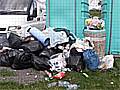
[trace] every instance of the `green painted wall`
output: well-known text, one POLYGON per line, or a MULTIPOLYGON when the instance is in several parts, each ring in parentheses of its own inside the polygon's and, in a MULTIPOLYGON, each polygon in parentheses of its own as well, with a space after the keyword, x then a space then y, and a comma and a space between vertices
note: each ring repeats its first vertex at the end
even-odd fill
POLYGON ((106 25, 105 30, 106 28, 107 36, 107 45, 106 52, 108 52, 110 41, 109 43, 110 39, 110 28, 112 24, 112 33, 111 40, 110 53, 115 54, 120 54, 120 11, 119 13, 120 7, 120 0, 113 0, 113 5, 112 3, 112 0, 103 0, 103 4, 102 9, 103 7, 102 12, 104 20, 105 18, 106 25), (112 23, 110 22, 111 20, 111 13, 112 11, 112 23), (111 11, 111 7, 113 8, 112 10, 111 11), (112 6, 112 5, 114 6, 113 7, 112 6))
POLYGON ((76 36, 80 38, 83 37, 83 29, 85 25, 84 26, 85 22, 84 24, 85 19, 88 17, 88 0, 47 0, 47 20, 46 18, 47 27, 64 27, 68 28, 72 32, 76 34, 76 36))

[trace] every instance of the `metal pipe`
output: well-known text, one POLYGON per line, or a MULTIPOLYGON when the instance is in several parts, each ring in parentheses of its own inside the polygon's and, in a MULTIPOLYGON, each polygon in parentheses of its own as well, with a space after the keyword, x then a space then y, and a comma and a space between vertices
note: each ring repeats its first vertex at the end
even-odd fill
POLYGON ((75 29, 74 27, 75 31, 75 34, 77 37, 76 33, 77 35, 76 28, 76 0, 74 0, 74 15, 75 13, 74 17, 75 27, 74 25, 75 29))
POLYGON ((111 51, 112 38, 112 27, 113 15, 113 0, 112 0, 111 5, 111 9, 110 22, 110 30, 109 43, 109 47, 108 54, 111 54, 110 50, 111 51))
POLYGON ((50 0, 48 0, 48 25, 50 28, 50 0))

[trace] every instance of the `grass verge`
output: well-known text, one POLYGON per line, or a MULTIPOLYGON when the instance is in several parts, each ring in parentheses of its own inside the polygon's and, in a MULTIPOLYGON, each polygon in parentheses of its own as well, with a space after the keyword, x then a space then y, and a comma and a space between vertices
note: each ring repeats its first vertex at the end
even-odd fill
MULTIPOLYGON (((87 70, 83 71, 89 76, 88 78, 83 75, 82 73, 74 72, 68 72, 66 73, 66 77, 61 80, 61 81, 70 81, 68 82, 80 85, 79 89, 77 90, 97 90, 95 89, 102 90, 113 90, 117 89, 118 90, 120 87, 120 83, 119 85, 120 79, 120 59, 118 60, 116 60, 115 63, 114 68, 110 70, 104 71, 99 71, 99 70, 94 72, 87 70)), ((0 89, 3 90, 67 90, 63 87, 59 87, 57 86, 49 88, 48 89, 47 84, 53 82, 60 81, 60 80, 52 79, 54 80, 46 81, 41 81, 31 84, 18 84, 14 82, 10 82, 2 81, 0 83, 0 89)))
POLYGON ((12 76, 16 76, 16 73, 14 71, 6 70, 8 69, 4 69, 0 70, 0 77, 7 77, 12 76))

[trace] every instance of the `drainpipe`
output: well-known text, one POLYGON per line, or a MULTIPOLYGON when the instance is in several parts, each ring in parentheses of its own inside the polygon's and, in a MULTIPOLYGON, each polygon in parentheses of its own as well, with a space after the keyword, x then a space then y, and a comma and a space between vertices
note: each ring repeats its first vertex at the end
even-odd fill
POLYGON ((108 54, 111 54, 110 50, 111 51, 112 38, 112 25, 113 17, 112 19, 113 15, 113 0, 112 0, 111 5, 111 10, 110 14, 111 12, 110 21, 110 30, 109 43, 109 47, 108 54))
POLYGON ((77 36, 76 27, 76 0, 74 0, 74 21, 75 27, 74 25, 75 32, 76 37, 77 36))
POLYGON ((48 25, 50 28, 50 0, 48 0, 48 25))

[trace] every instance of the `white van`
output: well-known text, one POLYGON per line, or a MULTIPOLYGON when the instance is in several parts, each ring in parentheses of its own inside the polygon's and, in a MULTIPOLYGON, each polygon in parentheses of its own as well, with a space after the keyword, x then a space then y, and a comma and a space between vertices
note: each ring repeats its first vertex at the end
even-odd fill
POLYGON ((12 31, 16 33, 22 37, 26 37, 27 34, 25 30, 27 28, 25 27, 32 26, 36 27, 40 29, 40 28, 44 22, 40 22, 40 10, 41 12, 40 7, 39 0, 0 0, 0 33, 10 33, 8 32, 12 31))

